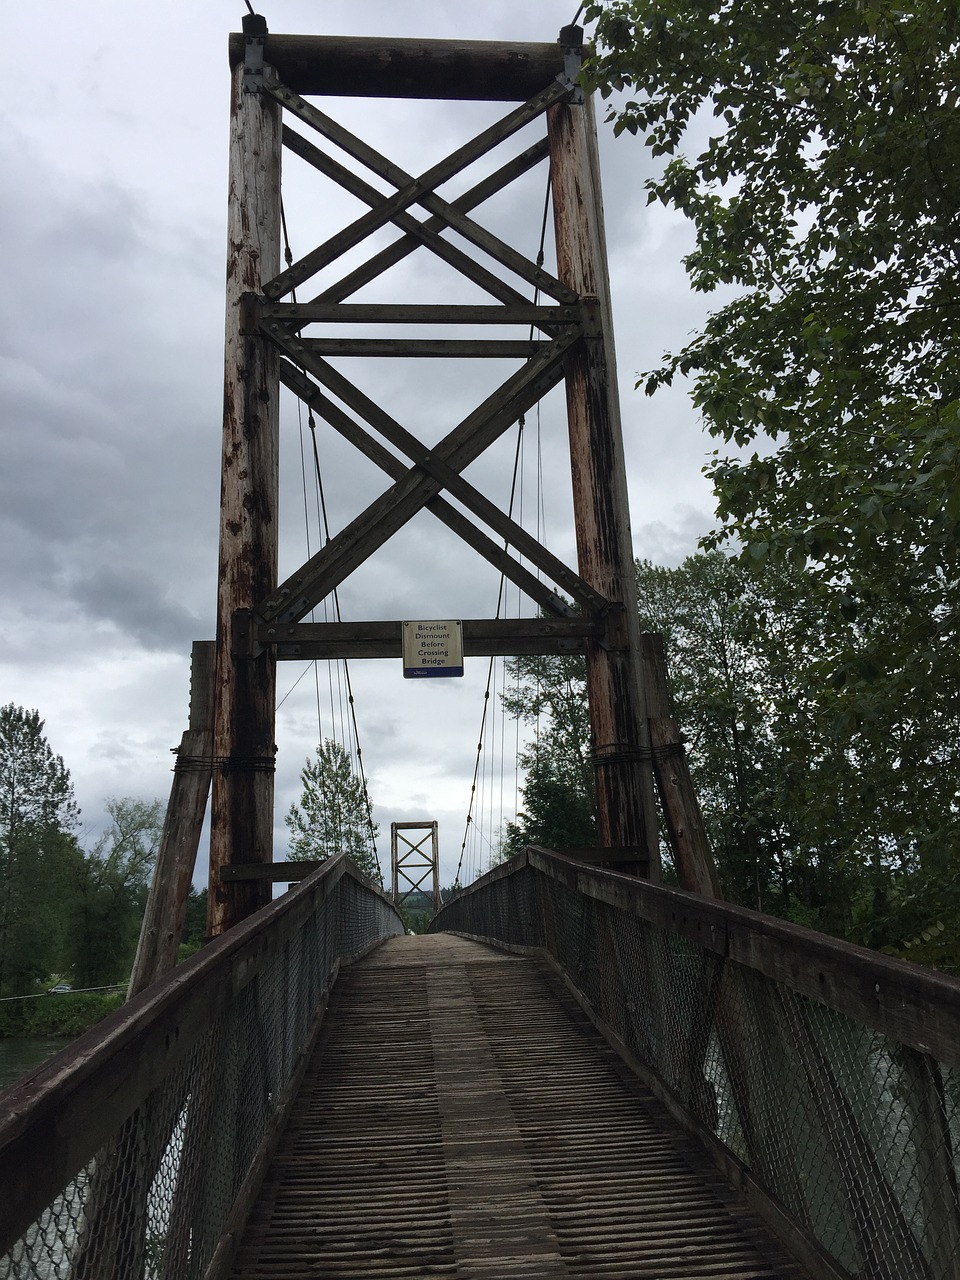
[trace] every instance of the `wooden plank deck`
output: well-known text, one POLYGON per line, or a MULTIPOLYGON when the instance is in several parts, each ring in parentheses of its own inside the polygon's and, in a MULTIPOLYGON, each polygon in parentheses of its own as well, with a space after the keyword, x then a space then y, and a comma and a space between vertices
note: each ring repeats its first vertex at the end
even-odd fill
POLYGON ((401 1277, 468 1277, 478 1280, 530 1280, 560 1277, 646 1277, 659 1280, 797 1280, 801 1277, 716 1174, 699 1148, 678 1129, 603 1041, 545 966, 448 935, 393 939, 341 975, 301 1093, 236 1256, 233 1280, 386 1280, 401 1277))

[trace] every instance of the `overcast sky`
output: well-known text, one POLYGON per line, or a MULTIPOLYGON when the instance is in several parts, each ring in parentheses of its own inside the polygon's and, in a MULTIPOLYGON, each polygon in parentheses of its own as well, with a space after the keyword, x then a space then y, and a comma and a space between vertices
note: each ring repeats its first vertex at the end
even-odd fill
MULTIPOLYGON (((0 349, 3 613, 0 700, 40 709, 50 743, 70 768, 87 833, 100 830, 106 796, 168 797, 173 748, 186 724, 190 641, 213 637, 218 517, 228 105, 227 35, 241 26, 242 3, 45 0, 4 9, 9 85, 0 104, 0 225, 6 268, 0 349)), ((602 131, 605 199, 635 553, 675 565, 711 525, 711 496, 700 471, 711 448, 681 390, 644 400, 633 379, 694 329, 704 305, 687 288, 681 264, 689 234, 674 215, 645 206, 645 148, 602 131)), ((439 820, 445 881, 456 866, 468 803, 488 664, 474 658, 463 681, 403 681, 398 662, 353 663, 351 671, 384 869, 388 870, 390 821, 439 820)), ((425 512, 343 587, 344 618, 493 617, 499 578, 425 512)), ((272 31, 552 41, 577 10, 571 0, 487 4, 269 1, 261 7, 272 31)), ((343 369, 411 429, 430 442, 448 431, 509 369, 398 360, 343 369)), ((508 109, 499 105, 343 101, 324 107, 410 171, 421 171, 508 109)), ((321 726, 318 731, 316 678, 290 663, 279 669, 277 859, 285 856, 284 811, 299 792, 299 769, 330 721, 330 678, 321 671, 321 726)), ((290 162, 283 183, 292 248, 298 257, 355 217, 359 207, 290 162)), ((556 392, 542 405, 543 511, 547 544, 573 562, 562 400, 556 392)), ((320 425, 318 433, 331 525, 338 529, 385 487, 385 479, 320 425)), ((282 422, 283 520, 281 578, 307 556, 297 408, 287 401, 282 422)), ((544 168, 475 216, 532 257, 536 252, 546 173, 544 168)), ((422 251, 379 287, 378 300, 451 300, 442 271, 422 251)), ((469 472, 471 481, 506 506, 514 435, 469 472)), ((527 421, 524 520, 531 528, 537 511, 535 423, 527 421)), ((514 730, 495 717, 505 750, 503 804, 512 806, 514 730)), ((495 841, 501 803, 499 779, 485 790, 485 840, 495 841)), ((506 147, 497 164, 517 152, 525 139, 506 147)))

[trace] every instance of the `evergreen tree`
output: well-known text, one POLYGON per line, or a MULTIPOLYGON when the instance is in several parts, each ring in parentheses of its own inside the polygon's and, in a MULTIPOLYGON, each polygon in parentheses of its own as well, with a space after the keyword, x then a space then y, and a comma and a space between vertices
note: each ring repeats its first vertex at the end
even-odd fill
POLYGON ((73 834, 79 818, 70 777, 61 757, 54 754, 43 733, 44 724, 36 710, 27 710, 12 703, 0 708, 0 993, 17 994, 29 991, 34 982, 60 966, 65 929, 63 911, 64 889, 69 883, 69 869, 82 859, 73 834))
POLYGON ((74 985, 80 987, 98 986, 122 981, 128 975, 135 953, 151 875, 163 827, 164 811, 161 801, 148 802, 133 798, 110 798, 106 806, 112 822, 77 868, 73 915, 72 950, 74 985))
POLYGON ((307 759, 301 774, 303 788, 299 804, 292 804, 285 820, 291 833, 290 856, 293 860, 325 860, 342 852, 349 855, 368 878, 382 883, 375 844, 378 827, 372 820, 370 802, 363 782, 353 772, 349 755, 341 744, 329 738, 316 747, 316 759, 307 759))
POLYGON ((516 822, 508 823, 502 849, 503 858, 508 858, 531 844, 559 850, 570 847, 587 847, 595 845, 597 840, 592 788, 584 770, 564 774, 560 761, 547 755, 530 757, 525 780, 522 787, 523 811, 517 814, 516 822))

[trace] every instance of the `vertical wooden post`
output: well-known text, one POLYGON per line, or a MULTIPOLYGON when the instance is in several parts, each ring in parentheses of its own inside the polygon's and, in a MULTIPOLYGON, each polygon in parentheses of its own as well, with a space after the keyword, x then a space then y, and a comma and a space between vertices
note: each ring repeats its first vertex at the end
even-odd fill
POLYGON ((198 641, 193 644, 191 667, 190 725, 181 740, 151 886, 127 994, 129 999, 175 967, 210 787, 211 767, 215 648, 211 641, 198 641))
MULTIPOLYGON (((650 879, 660 880, 660 864, 649 734, 639 659, 639 623, 616 373, 595 125, 591 99, 581 102, 566 101, 549 109, 548 124, 558 277, 579 294, 593 314, 589 334, 570 356, 565 375, 579 574, 616 606, 605 643, 586 642, 586 674, 593 738, 599 840, 603 847, 636 847, 648 861, 650 879)), ((575 56, 583 36, 579 28, 564 28, 560 41, 575 56)))
POLYGON ((275 736, 275 659, 270 652, 256 653, 252 609, 276 588, 278 543, 278 385, 276 357, 264 338, 244 329, 244 295, 255 294, 280 270, 280 109, 259 93, 266 28, 262 17, 243 17, 246 57, 233 71, 231 105, 223 443, 217 640, 217 668, 208 932, 215 936, 271 899, 269 882, 221 883, 220 868, 235 862, 272 862, 275 736))

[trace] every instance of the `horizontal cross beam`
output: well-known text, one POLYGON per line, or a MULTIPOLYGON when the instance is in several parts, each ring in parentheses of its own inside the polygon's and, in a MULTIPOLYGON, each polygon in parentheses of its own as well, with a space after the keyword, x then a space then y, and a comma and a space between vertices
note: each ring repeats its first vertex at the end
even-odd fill
MULTIPOLYGON (((278 659, 301 660, 331 660, 343 658, 402 658, 402 623, 398 621, 359 621, 333 623, 259 624, 256 637, 262 645, 276 644, 278 659)), ((603 642, 607 631, 603 620, 576 618, 496 619, 466 619, 462 622, 464 655, 470 657, 540 654, 557 655, 581 652, 586 639, 603 642)))
MULTIPOLYGON (((564 53, 558 43, 548 43, 268 34, 265 41, 264 60, 293 91, 310 96, 354 96, 499 101, 526 101, 564 71, 564 53)), ((230 65, 242 64, 246 38, 238 32, 229 36, 230 65)))
POLYGON ((398 358, 495 358, 526 359, 538 353, 542 343, 533 341, 436 339, 400 339, 310 338, 301 340, 307 349, 320 356, 398 358))
POLYGON ((560 307, 542 306, 527 303, 514 305, 454 304, 369 304, 318 301, 302 303, 265 303, 259 312, 263 322, 277 321, 287 326, 298 328, 310 323, 419 325, 424 324, 492 325, 519 325, 548 331, 558 326, 575 325, 583 321, 583 307, 578 303, 560 307))
POLYGON ((299 860, 286 862, 224 865, 220 869, 220 879, 222 883, 250 881, 261 882, 292 882, 304 879, 322 864, 316 860, 299 860))

